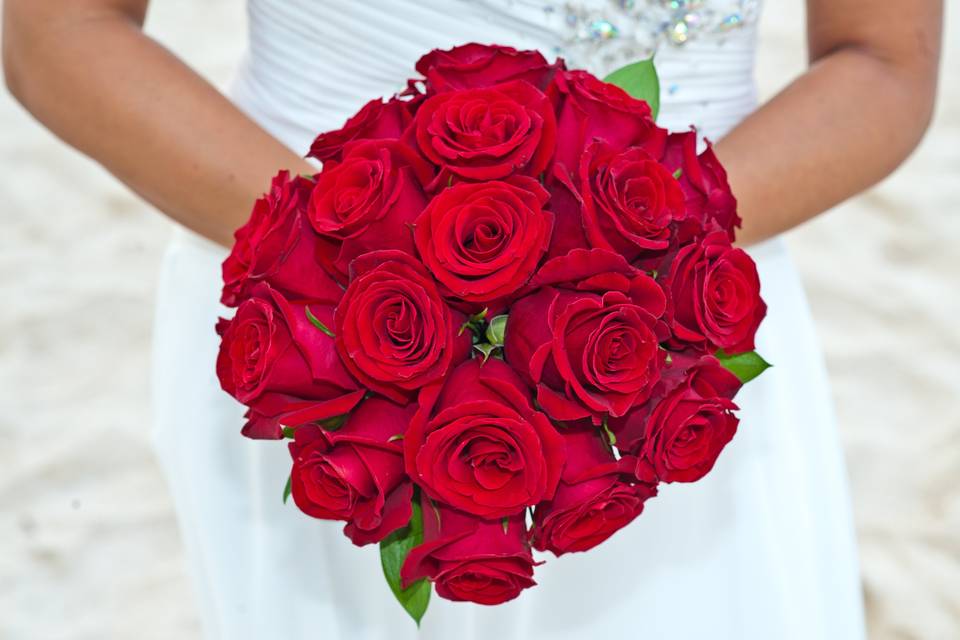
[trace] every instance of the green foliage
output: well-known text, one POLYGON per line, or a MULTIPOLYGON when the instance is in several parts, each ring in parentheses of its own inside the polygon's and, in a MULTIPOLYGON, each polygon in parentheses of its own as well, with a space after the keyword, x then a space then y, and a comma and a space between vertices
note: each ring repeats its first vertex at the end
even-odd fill
POLYGON ((408 525, 392 533, 380 543, 381 563, 385 577, 394 595, 400 604, 416 622, 418 627, 429 603, 431 588, 430 582, 423 578, 411 584, 404 590, 401 585, 400 571, 411 549, 423 543, 423 515, 419 500, 414 495, 411 520, 408 525))
POLYGON ((490 320, 485 332, 486 338, 490 344, 498 347, 502 347, 504 343, 505 334, 508 317, 507 315, 498 315, 490 320))
POLYGON ((658 75, 655 68, 653 57, 627 65, 614 71, 604 78, 605 82, 616 85, 633 97, 647 102, 651 109, 654 120, 658 117, 660 102, 660 88, 658 75))
POLYGON ((758 354, 754 351, 746 352, 738 354, 729 355, 720 350, 715 354, 724 367, 736 375, 742 383, 746 383, 755 378, 772 365, 767 362, 758 354))
POLYGON ((330 337, 334 339, 335 334, 310 311, 309 307, 304 307, 306 316, 311 323, 312 324, 323 332, 330 337))

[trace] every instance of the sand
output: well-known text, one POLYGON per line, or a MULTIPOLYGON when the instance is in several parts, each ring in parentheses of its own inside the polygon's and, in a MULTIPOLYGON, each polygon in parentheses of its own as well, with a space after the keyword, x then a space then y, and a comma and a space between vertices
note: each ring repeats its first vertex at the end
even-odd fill
MULTIPOLYGON (((0 409, 0 640, 168 638, 198 639, 199 628, 172 509, 149 444, 149 357, 153 299, 159 258, 171 226, 102 170, 43 131, 6 93, 0 97, 0 409)), ((960 638, 960 304, 957 283, 960 273, 960 76, 949 71, 944 76, 936 119, 919 151, 887 182, 787 236, 800 266, 827 355, 851 479, 871 638, 960 638)), ((243 47, 244 17, 240 0, 155 1, 148 28, 214 82, 223 85, 243 47)), ((800 2, 769 0, 763 21, 759 76, 763 95, 770 95, 803 68, 800 2)), ((960 19, 948 21, 944 70, 960 67, 960 19)))

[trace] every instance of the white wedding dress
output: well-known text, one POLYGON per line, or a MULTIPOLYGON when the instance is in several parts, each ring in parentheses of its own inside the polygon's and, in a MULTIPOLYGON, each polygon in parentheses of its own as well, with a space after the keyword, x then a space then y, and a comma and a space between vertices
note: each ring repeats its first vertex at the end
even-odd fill
MULTIPOLYGON (((828 639, 856 640, 864 636, 857 558, 846 480, 825 371, 801 283, 782 242, 776 239, 750 249, 758 264, 769 314, 758 335, 758 350, 775 366, 741 392, 741 428, 710 475, 698 483, 666 485, 636 521, 590 553, 547 559, 535 572, 539 584, 505 606, 487 607, 433 598, 420 631, 393 598, 383 578, 376 545, 354 548, 341 533, 342 524, 311 519, 281 500, 290 462, 285 442, 247 440, 240 435, 243 408, 219 389, 214 369, 219 290, 222 249, 181 230, 170 246, 162 269, 155 334, 155 443, 175 501, 206 637, 221 640, 365 640, 425 638, 440 640, 542 640, 627 638, 739 640, 828 639)), ((289 147, 303 154, 316 133, 337 127, 368 99, 402 90, 418 56, 431 49, 474 41, 540 49, 549 59, 562 54, 574 65, 602 74, 655 48, 662 85, 661 125, 683 129, 694 122, 707 137, 718 138, 754 109, 755 1, 601 0, 591 2, 428 0, 249 0, 250 44, 230 94, 239 106, 289 147)))

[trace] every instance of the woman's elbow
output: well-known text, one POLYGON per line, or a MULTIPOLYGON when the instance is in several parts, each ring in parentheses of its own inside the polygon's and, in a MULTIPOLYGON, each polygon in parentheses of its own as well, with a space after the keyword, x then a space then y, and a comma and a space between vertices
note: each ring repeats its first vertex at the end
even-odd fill
POLYGON ((30 110, 32 102, 43 99, 44 90, 50 79, 61 67, 69 68, 79 49, 95 45, 102 34, 101 28, 105 25, 142 26, 149 0, 3 0, 2 31, 2 64, 5 83, 11 94, 30 110))
POLYGON ((937 78, 933 77, 922 90, 922 92, 918 99, 916 119, 916 135, 915 146, 919 145, 932 124, 935 115, 937 102, 938 88, 937 78))
POLYGON ((930 127, 935 113, 937 97, 939 55, 928 51, 893 58, 867 53, 877 84, 875 88, 876 102, 873 108, 879 108, 886 112, 886 123, 894 164, 891 171, 908 158, 919 145, 930 127))
POLYGON ((939 39, 918 38, 908 46, 904 46, 896 53, 900 55, 880 59, 885 63, 892 81, 891 92, 899 96, 901 125, 909 137, 908 155, 918 146, 931 126, 936 111, 940 60, 940 52, 939 39))
POLYGON ((23 102, 24 84, 25 78, 28 74, 25 68, 23 44, 26 40, 31 29, 29 17, 29 0, 5 0, 3 5, 2 28, 2 66, 5 84, 10 93, 18 100, 23 102))
POLYGON ((891 112, 896 120, 892 125, 897 132, 896 137, 901 140, 897 146, 901 149, 896 160, 895 168, 910 157, 923 140, 931 125, 935 116, 937 97, 937 80, 935 76, 925 78, 918 75, 911 77, 900 77, 890 89, 891 94, 897 94, 901 97, 894 103, 896 107, 891 112))
POLYGON ((2 65, 5 84, 10 93, 29 110, 37 92, 48 75, 42 67, 59 40, 55 31, 73 12, 64 9, 58 1, 14 0, 4 0, 2 19, 2 65))

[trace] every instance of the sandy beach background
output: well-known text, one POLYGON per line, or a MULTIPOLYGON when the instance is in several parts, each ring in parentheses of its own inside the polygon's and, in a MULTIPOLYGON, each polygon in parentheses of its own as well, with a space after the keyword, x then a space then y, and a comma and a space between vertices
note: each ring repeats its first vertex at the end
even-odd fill
MULTIPOLYGON (((43 131, 5 92, 0 92, 0 519, 0 640, 200 638, 172 508, 149 444, 149 354, 155 279, 170 225, 99 168, 43 131)), ((828 361, 851 478, 871 638, 888 639, 960 639, 960 211, 960 16, 950 15, 946 28, 943 82, 935 122, 918 152, 886 183, 787 235, 808 289, 828 361)), ((165 0, 154 2, 148 29, 221 87, 242 53, 245 23, 241 0, 165 0)), ((758 76, 763 95, 769 96, 803 69, 802 1, 768 0, 762 24, 758 76)))

